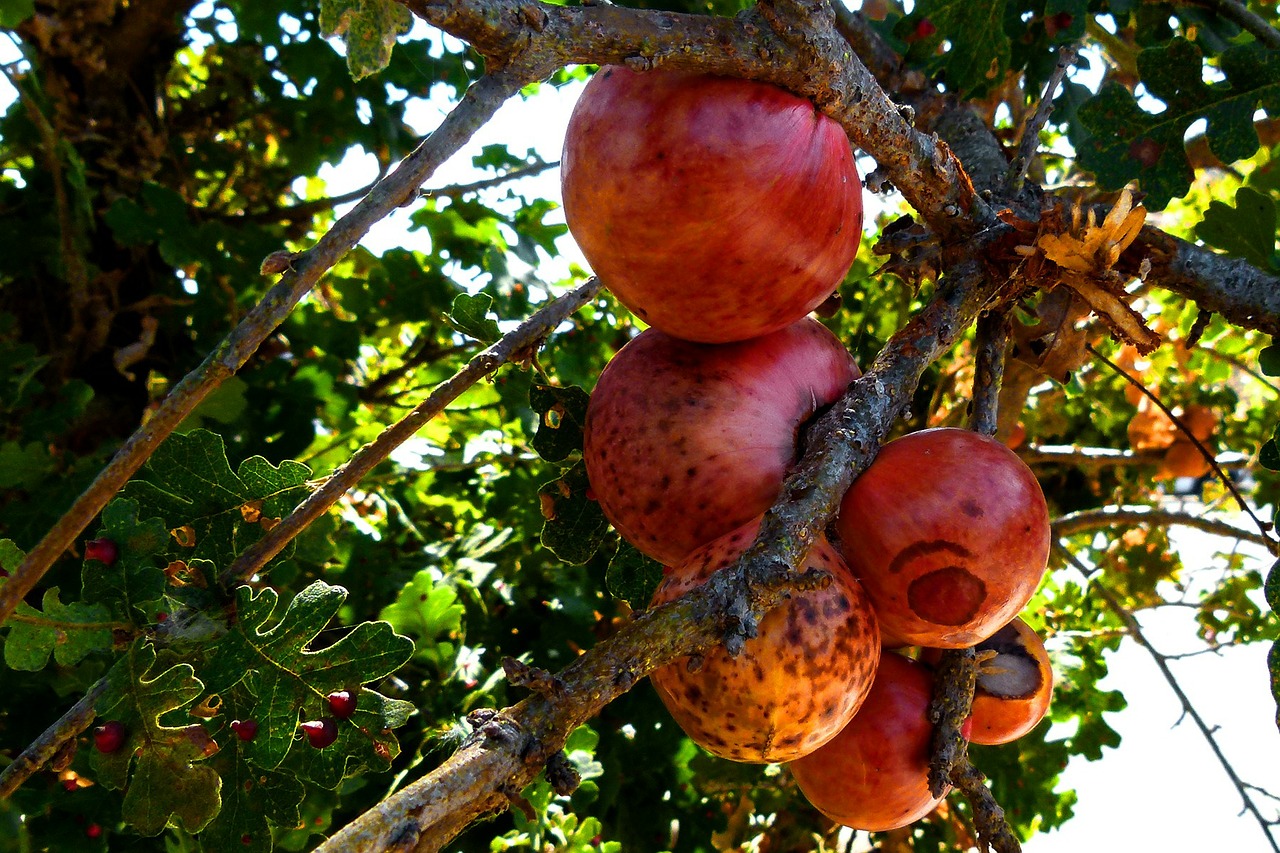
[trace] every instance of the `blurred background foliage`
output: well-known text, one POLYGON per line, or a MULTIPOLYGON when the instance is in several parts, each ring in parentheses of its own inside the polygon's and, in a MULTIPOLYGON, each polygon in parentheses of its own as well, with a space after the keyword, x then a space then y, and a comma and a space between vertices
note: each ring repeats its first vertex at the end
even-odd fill
MULTIPOLYGON (((171 386, 200 363, 272 283, 258 268, 271 251, 306 248, 359 193, 330 198, 321 171, 360 149, 387 171, 418 141, 406 114, 426 98, 454 100, 483 69, 476 54, 420 25, 399 39, 383 71, 353 82, 341 46, 320 36, 318 8, 298 2, 16 0, 0 6, 12 100, 0 121, 0 409, 0 566, 34 545, 171 386)), ((370 686, 386 701, 408 701, 417 711, 394 730, 395 755, 368 774, 281 764, 266 784, 275 798, 195 834, 189 821, 139 835, 138 817, 92 766, 87 741, 0 805, 0 851, 47 849, 262 849, 303 850, 444 759, 465 734, 467 712, 514 702, 498 661, 509 655, 555 670, 617 628, 655 575, 605 529, 550 532, 576 547, 544 548, 540 489, 574 469, 575 452, 539 455, 534 442, 546 415, 535 388, 590 388, 608 358, 637 330, 631 316, 604 294, 555 331, 533 363, 507 366, 466 393, 251 584, 279 595, 281 610, 317 580, 347 590, 314 644, 325 648, 378 619, 415 642, 413 654, 370 686)), ((207 479, 241 496, 209 513, 233 513, 257 499, 275 518, 485 346, 456 310, 458 296, 487 295, 480 312, 503 330, 586 276, 562 258, 567 238, 557 204, 495 180, 487 189, 445 188, 416 203, 402 247, 351 252, 237 374, 201 405, 182 431, 212 462, 207 479), (262 495, 237 492, 261 466, 279 478, 262 495)), ((1276 271, 1274 116, 1258 116, 1259 147, 1196 134, 1194 106, 1185 105, 1189 160, 1173 145, 1143 173, 1089 174, 1086 153, 1110 150, 1099 103, 1147 112, 1173 62, 1193 65, 1214 98, 1236 83, 1222 63, 1230 53, 1268 108, 1276 61, 1235 24, 1189 5, 1092 0, 1006 0, 999 26, 986 27, 961 4, 920 1, 909 14, 885 1, 863 9, 906 60, 972 101, 1007 143, 1038 95, 1060 44, 1082 39, 1087 49, 1044 135, 1033 179, 1095 199, 1138 177, 1161 227, 1276 271), (978 52, 999 62, 978 76, 961 60, 978 52)), ((1264 566, 1233 552, 1208 570, 1183 566, 1161 524, 1098 526, 1071 534, 1068 544, 1090 573, 1057 564, 1029 612, 1051 646, 1061 682, 1049 722, 1015 745, 974 750, 1020 835, 1051 829, 1071 817, 1074 794, 1056 785, 1070 755, 1099 759, 1119 740, 1103 713, 1124 707, 1124 696, 1097 686, 1125 630, 1124 612, 1193 606, 1206 647, 1276 640, 1278 623, 1262 602, 1264 566)), ((837 831, 800 798, 785 769, 727 764, 700 751, 673 725, 648 685, 640 685, 575 735, 568 750, 586 783, 568 799, 540 781, 523 794, 528 805, 475 827, 449 847, 458 850, 835 850, 837 831)), ((0 717, 0 768, 121 659, 154 648, 166 673, 188 665, 201 687, 152 713, 154 725, 204 721, 224 750, 212 763, 226 801, 246 759, 226 734, 239 702, 254 702, 252 685, 227 686, 223 709, 196 703, 220 677, 215 640, 245 629, 227 624, 229 598, 206 582, 219 569, 182 552, 183 510, 145 501, 116 507, 99 529, 129 540, 127 577, 69 553, 44 580, 72 605, 65 615, 34 594, 26 618, 84 640, 78 659, 6 667, 0 717), (83 634, 108 618, 116 633, 83 634)), ((1221 482, 1197 468, 1178 478, 1166 459, 1168 443, 1132 384, 1095 357, 1050 378, 1033 357, 1011 361, 1005 435, 1039 474, 1055 517, 1111 506, 1144 506, 1196 513, 1234 509, 1221 482)), ((1142 284, 1134 302, 1166 341, 1144 360, 1086 322, 1082 337, 1170 406, 1212 412, 1212 449, 1261 515, 1273 513, 1280 481, 1258 458, 1276 428, 1280 379, 1258 357, 1267 340, 1212 319, 1193 341, 1194 306, 1142 284)), ((889 197, 842 289, 842 309, 825 320, 865 365, 929 294, 882 271, 870 247, 901 205, 889 197)), ((972 344, 967 341, 927 372, 902 430, 963 422, 972 376, 972 344)), ((973 844, 966 804, 954 798, 918 828, 880 840, 885 849, 952 850, 973 844)), ((474 155, 477 173, 495 179, 554 158, 513 138, 474 155)), ((735 0, 635 4, 695 13, 733 14, 746 5, 735 0)), ((244 518, 207 534, 236 553, 257 519, 244 518)), ((156 460, 140 481, 171 482, 181 460, 156 460)), ((575 85, 586 73, 574 69, 546 85, 575 85)))

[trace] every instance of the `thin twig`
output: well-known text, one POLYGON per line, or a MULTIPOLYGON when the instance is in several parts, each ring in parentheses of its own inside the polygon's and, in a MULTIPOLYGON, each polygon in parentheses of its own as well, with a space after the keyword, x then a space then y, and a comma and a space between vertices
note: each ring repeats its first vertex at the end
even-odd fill
POLYGON ((1073 44, 1060 47, 1055 68, 1046 84, 1037 108, 1023 128, 1016 154, 1010 166, 1008 178, 1008 186, 1011 192, 1016 193, 1021 187, 1027 171, 1039 145, 1039 134, 1047 122, 1054 108, 1053 102, 1056 92, 1067 72, 1075 64, 1078 53, 1078 45, 1073 44))
POLYGON ((412 198, 423 181, 495 114, 498 108, 526 82, 521 77, 501 74, 483 77, 468 89, 459 103, 423 143, 309 250, 299 255, 279 281, 216 348, 168 394, 150 418, 127 441, 74 504, 29 553, 0 591, 0 625, 16 606, 158 446, 215 387, 238 370, 281 323, 304 294, 366 234, 372 225, 412 198))
POLYGON ((478 381, 515 357, 525 355, 562 322, 596 296, 601 286, 598 279, 592 278, 578 288, 551 301, 515 329, 475 356, 460 370, 440 385, 418 406, 354 455, 286 517, 224 569, 220 578, 225 586, 247 579, 281 551, 288 543, 360 481, 364 476, 445 409, 447 405, 478 381))
POLYGON ((14 759, 0 774, 0 800, 6 799, 56 755, 69 742, 85 731, 95 718, 94 704, 107 688, 107 682, 104 677, 94 684, 84 696, 14 759))
POLYGON ((493 177, 469 183, 453 185, 432 189, 424 189, 419 193, 423 198, 436 198, 440 197, 459 198, 468 194, 495 187, 523 178, 537 175, 559 166, 559 161, 543 161, 539 161, 493 177))
POLYGON ((1063 537, 1089 531, 1125 525, 1185 526, 1223 537, 1246 541, 1267 547, 1273 542, 1270 538, 1215 519, 1148 506, 1122 507, 1117 506, 1076 512, 1060 517, 1051 523, 1055 537, 1063 537))
POLYGON ((1254 36, 1260 43, 1273 50, 1280 49, 1280 33, 1265 20, 1248 9, 1246 4, 1233 0, 1193 0, 1187 4, 1209 9, 1224 18, 1231 21, 1254 36))
MULTIPOLYGON (((1168 665, 1168 659, 1152 646, 1133 613, 1124 607, 1108 587, 1100 581, 1096 581, 1089 586, 1122 622, 1128 635, 1149 652, 1166 681, 1175 694, 1183 710, 1183 716, 1192 719, 1243 800, 1244 808, 1254 816, 1267 839, 1269 845, 1275 853, 1280 853, 1280 845, 1270 831, 1271 822, 1266 819, 1248 794, 1248 786, 1239 776, 1221 748, 1214 734, 1216 729, 1209 726, 1192 703, 1168 665)), ((1072 552, 1060 541, 1054 540, 1054 552, 1087 576, 1091 573, 1072 552)))
POLYGON ((1243 512, 1251 518, 1259 529, 1266 541, 1266 546, 1272 554, 1280 556, 1280 541, 1271 536, 1272 525, 1261 520, 1253 511, 1230 477, 1225 474, 1215 457, 1204 445, 1160 399, 1138 379, 1122 369, 1102 354, 1091 344, 1085 344, 1086 350, 1099 359, 1115 372, 1121 375, 1132 385, 1137 388, 1161 410, 1175 425, 1188 441, 1192 443, 1211 466, 1219 479, 1232 495, 1243 512))
POLYGON ((973 389, 971 429, 984 435, 994 436, 998 428, 998 416, 1000 393, 1004 374, 1006 353, 1010 331, 1007 313, 1001 311, 983 312, 978 319, 976 326, 976 362, 973 389))

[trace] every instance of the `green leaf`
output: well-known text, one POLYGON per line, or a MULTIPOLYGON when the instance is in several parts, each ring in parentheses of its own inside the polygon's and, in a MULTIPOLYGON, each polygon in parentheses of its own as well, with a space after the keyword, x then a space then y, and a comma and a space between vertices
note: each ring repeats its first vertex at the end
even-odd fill
POLYGON ((185 560, 206 559, 221 569, 264 534, 264 524, 288 514, 305 496, 309 468, 288 459, 276 467, 260 456, 249 457, 233 473, 228 462, 222 437, 202 429, 183 435, 174 434, 157 449, 143 470, 143 479, 133 479, 121 492, 122 496, 138 501, 142 513, 161 517, 168 529, 187 528, 177 538, 177 555, 185 560))
MULTIPOLYGON (((411 581, 402 588, 393 603, 383 608, 378 615, 379 619, 387 622, 399 633, 413 638, 415 642, 415 657, 432 659, 441 669, 451 662, 439 658, 437 645, 443 638, 456 639, 461 635, 464 606, 459 602, 456 590, 449 584, 437 581, 435 570, 428 568, 417 572, 411 581)), ((450 657, 456 652, 449 648, 450 657)))
POLYGON ((1276 700, 1278 705, 1276 717, 1277 727, 1280 727, 1280 640, 1273 644, 1268 656, 1268 663, 1271 685, 1273 696, 1276 700))
POLYGON ((487 316, 494 303, 492 297, 484 293, 472 294, 460 294, 454 299, 450 313, 446 318, 451 327, 463 334, 487 344, 497 341, 501 336, 496 321, 487 316))
POLYGON ((1011 44, 1004 27, 1006 1, 974 2, 970 0, 920 0, 912 13, 895 26, 895 34, 912 42, 911 56, 925 58, 932 72, 944 71, 948 89, 964 95, 985 89, 1003 78, 1010 61, 1011 44), (918 38, 918 26, 925 20, 935 28, 929 35, 918 38), (951 49, 938 53, 944 42, 950 42, 951 49))
POLYGON ((584 463, 580 460, 559 479, 542 485, 538 489, 544 521, 540 539, 542 544, 563 561, 572 564, 583 564, 595 554, 608 534, 609 524, 597 502, 588 497, 589 484, 584 463))
POLYGON ((53 463, 49 453, 47 443, 35 441, 23 445, 13 440, 0 443, 0 488, 28 488, 36 485, 52 471, 53 463))
POLYGON ((253 853, 268 853, 273 849, 271 825, 294 828, 300 821, 300 807, 306 794, 304 785, 292 774, 254 767, 248 760, 246 753, 247 742, 240 739, 230 728, 230 720, 251 718, 250 696, 243 689, 224 693, 219 718, 227 722, 219 734, 224 749, 210 762, 223 779, 223 802, 221 811, 199 836, 203 849, 212 853, 235 850, 253 853))
POLYGON ((307 752, 298 761, 300 774, 330 789, 363 768, 385 769, 398 752, 398 742, 387 730, 402 724, 414 708, 410 703, 392 700, 359 686, 394 673, 413 653, 413 641, 396 634, 386 622, 367 622, 356 626, 334 644, 315 651, 309 648, 334 618, 347 596, 346 590, 317 580, 293 598, 274 624, 279 597, 271 588, 255 591, 246 586, 236 589, 237 626, 219 645, 207 668, 202 671, 213 693, 223 693, 242 681, 256 699, 248 714, 259 722, 259 736, 244 748, 249 761, 269 771, 278 768, 291 752, 307 752), (325 696, 339 689, 358 691, 356 715, 339 723, 339 741, 324 750, 314 750, 296 737, 298 722, 328 715, 325 696))
POLYGON ((108 538, 116 544, 119 552, 116 561, 109 566, 97 561, 85 561, 82 568, 82 598, 110 606, 125 618, 135 618, 143 613, 146 604, 159 600, 164 592, 166 581, 164 573, 155 563, 155 556, 165 549, 169 536, 165 524, 158 518, 140 519, 138 502, 117 497, 103 512, 99 538, 108 538))
POLYGON ((156 662, 156 650, 149 642, 139 641, 120 659, 107 676, 108 689, 95 705, 100 720, 119 720, 128 732, 123 747, 107 755, 94 750, 91 761, 100 781, 112 788, 126 788, 122 816, 145 836, 161 833, 172 818, 179 820, 188 832, 199 832, 217 813, 221 803, 221 778, 204 760, 216 753, 218 748, 201 723, 173 726, 163 724, 160 718, 185 709, 203 693, 203 687, 189 664, 177 664, 152 675, 151 671, 156 662))
POLYGON ((581 451, 583 444, 583 432, 589 396, 582 388, 576 386, 562 387, 542 385, 532 385, 529 394, 530 405, 538 417, 538 428, 530 444, 540 457, 549 462, 561 462, 575 452, 581 451))
POLYGON ((1236 206, 1231 207, 1219 201, 1212 201, 1196 231, 1198 237, 1213 247, 1221 249, 1231 255, 1242 258, 1262 270, 1272 270, 1271 259, 1275 252, 1277 215, 1275 203, 1269 196, 1247 187, 1241 187, 1235 195, 1236 206))
POLYGON ((1272 566, 1267 576, 1264 586, 1265 597, 1268 605, 1273 612, 1280 613, 1280 560, 1277 560, 1272 566))
POLYGON ((406 8, 391 0, 321 0, 320 27, 324 37, 340 36, 346 46, 348 67, 352 78, 359 80, 381 71, 389 64, 392 50, 398 36, 409 31, 413 23, 412 15, 406 8))
POLYGON ((1274 115, 1280 104, 1280 54, 1253 44, 1231 48, 1219 60, 1226 82, 1210 85, 1203 80, 1203 56, 1199 47, 1179 37, 1166 45, 1147 48, 1138 55, 1140 79, 1151 94, 1165 102, 1165 110, 1154 114, 1145 111, 1130 92, 1119 84, 1110 83, 1079 109, 1079 120, 1090 136, 1078 146, 1081 165, 1095 173, 1102 189, 1115 190, 1138 178, 1147 196, 1144 203, 1153 210, 1163 209, 1172 198, 1186 195, 1194 175, 1182 142, 1189 125, 1202 118, 1209 122, 1206 133, 1211 151, 1226 164, 1252 155, 1260 145, 1252 117, 1259 106, 1274 115))
POLYGON ((1280 471, 1280 437, 1280 432, 1261 446, 1259 457, 1259 463, 1264 467, 1273 471, 1280 471))
POLYGON ((627 542, 621 541, 610 562, 606 574, 606 585, 611 595, 627 602, 634 611, 647 607, 663 577, 663 565, 640 552, 627 542))
POLYGON ((7 623, 10 630, 4 648, 5 662, 14 670, 37 671, 45 667, 51 654, 60 666, 73 666, 93 651, 111 648, 113 641, 111 628, 105 624, 110 618, 110 612, 104 605, 79 602, 62 604, 58 587, 51 587, 43 594, 42 611, 20 602, 7 623))
MULTIPOLYGON (((9 573, 16 571, 17 567, 25 557, 25 553, 10 539, 0 539, 0 568, 9 573)), ((4 578, 0 578, 1 583, 4 578)))
POLYGON ((1259 353, 1259 366, 1261 371, 1268 376, 1280 376, 1280 345, 1274 344, 1262 349, 1259 353))
POLYGON ((34 0, 0 0, 0 27, 12 29, 33 15, 35 11, 34 0))

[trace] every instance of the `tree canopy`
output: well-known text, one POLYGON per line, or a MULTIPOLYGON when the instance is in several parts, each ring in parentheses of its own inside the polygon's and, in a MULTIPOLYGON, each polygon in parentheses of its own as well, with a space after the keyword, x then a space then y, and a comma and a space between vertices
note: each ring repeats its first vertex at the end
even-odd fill
MULTIPOLYGON (((679 729, 646 679, 655 668, 747 643, 765 614, 827 579, 798 571, 846 492, 889 439, 930 427, 961 426, 996 436, 1036 473, 1053 523, 1049 571, 1023 616, 1046 640, 1057 679, 1049 718, 1013 744, 965 747, 954 735, 973 695, 973 653, 948 653, 936 686, 941 708, 936 768, 957 790, 914 826, 871 836, 880 851, 1008 850, 1071 819, 1076 795, 1059 783, 1069 758, 1103 761, 1120 739, 1106 718, 1133 698, 1099 685, 1125 637, 1146 646, 1176 690, 1177 668, 1142 633, 1147 614, 1174 607, 1194 614, 1199 653, 1280 639, 1280 545, 1271 522, 1280 494, 1280 256, 1277 246, 1280 13, 1269 3, 1110 0, 866 1, 857 9, 826 0, 665 0, 574 5, 526 0, 152 0, 0 0, 0 59, 11 98, 0 122, 0 684, 0 850, 850 850, 849 835, 806 801, 786 766, 733 763, 709 755, 679 729), (874 209, 852 267, 818 316, 860 363, 864 376, 806 425, 795 464, 746 555, 693 592, 663 607, 648 607, 664 568, 622 540, 601 511, 583 465, 583 418, 600 371, 645 325, 577 261, 560 203, 520 181, 560 167, 514 130, 502 144, 468 146, 504 103, 574 89, 606 65, 746 77, 804 97, 848 135, 874 209), (322 176, 353 151, 377 159, 376 182, 335 196, 322 176), (1212 565, 1185 564, 1169 534, 1186 526, 1221 543, 1212 565), (373 226, 400 210, 410 222, 399 247, 376 252, 360 245, 373 226), (444 184, 438 171, 462 151, 479 178, 444 184)), ((1274 850, 1275 798, 1235 771, 1212 722, 1179 695, 1274 850)), ((1280 698, 1280 650, 1271 653, 1270 682, 1280 698)))

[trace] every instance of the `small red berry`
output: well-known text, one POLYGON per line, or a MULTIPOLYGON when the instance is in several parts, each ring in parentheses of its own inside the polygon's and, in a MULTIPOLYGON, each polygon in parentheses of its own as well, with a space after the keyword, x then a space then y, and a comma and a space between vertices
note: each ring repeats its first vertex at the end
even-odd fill
POLYGON ((341 720, 349 719, 354 714, 357 700, 356 695, 346 690, 331 692, 327 698, 329 708, 335 717, 341 720))
POLYGON ((157 623, 162 623, 168 620, 169 614, 166 612, 161 611, 156 614, 157 623))
POLYGON ((328 717, 318 720, 305 722, 300 724, 312 747, 320 749, 331 745, 337 739, 338 731, 337 723, 334 719, 328 717))
POLYGON ((256 720, 250 719, 244 720, 234 720, 230 726, 233 731, 241 741, 252 741, 256 736, 258 729, 258 724, 256 720))
POLYGON ((95 823, 90 823, 85 829, 85 835, 91 839, 98 839, 102 834, 102 830, 101 826, 95 823))
POLYGON ((87 541, 85 548, 85 559, 97 561, 109 566, 115 562, 119 553, 118 545, 110 538, 100 538, 87 541))
POLYGON ((119 750, 123 745, 127 737, 127 730, 123 723, 116 720, 111 720, 93 730, 94 747, 101 753, 110 754, 119 750))
POLYGON ((934 35, 937 31, 937 27, 932 21, 927 18, 922 18, 916 24, 911 33, 907 36, 905 40, 910 43, 927 39, 934 35))

